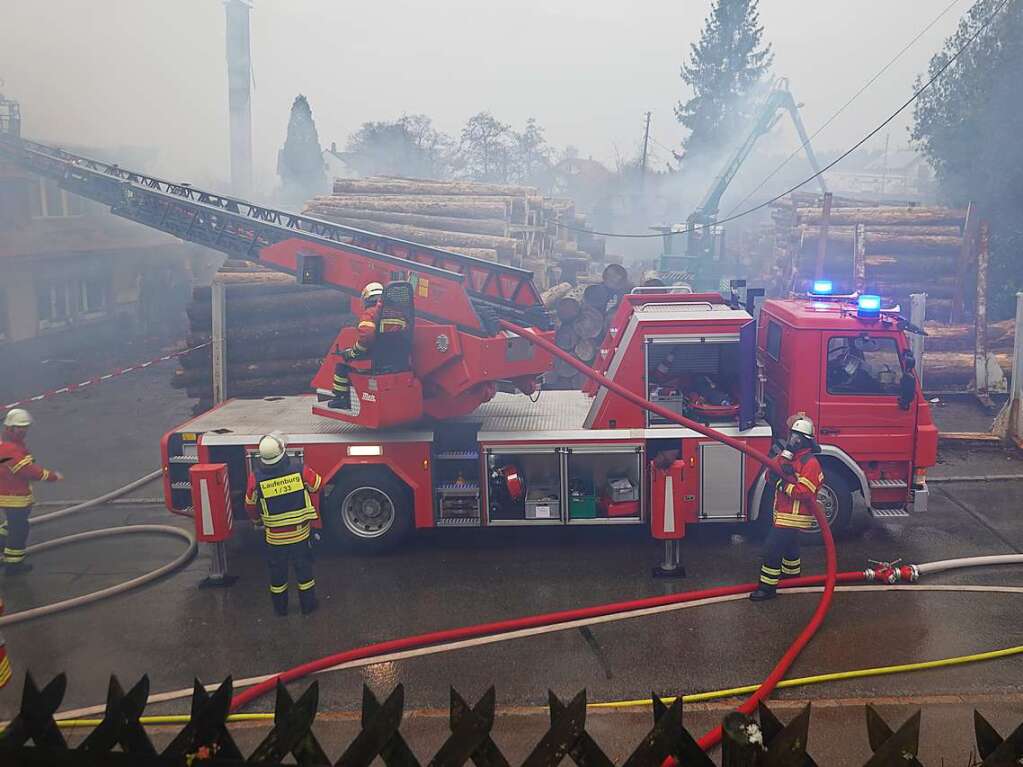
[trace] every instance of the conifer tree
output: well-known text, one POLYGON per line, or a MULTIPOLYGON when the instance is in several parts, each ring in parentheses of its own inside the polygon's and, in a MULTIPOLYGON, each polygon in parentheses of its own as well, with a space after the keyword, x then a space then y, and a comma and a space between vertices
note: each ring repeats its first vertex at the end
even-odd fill
POLYGON ((293 102, 285 142, 278 154, 278 164, 277 171, 282 183, 282 197, 288 202, 303 202, 313 196, 327 191, 326 165, 323 158, 316 128, 308 101, 305 96, 300 94, 293 102))
POLYGON ((763 42, 763 29, 759 17, 758 0, 715 0, 698 42, 692 45, 688 60, 681 68, 681 79, 692 91, 692 96, 685 102, 680 101, 675 108, 676 118, 691 132, 683 142, 684 155, 697 155, 727 145, 737 132, 752 121, 750 98, 765 78, 773 60, 771 46, 763 42))

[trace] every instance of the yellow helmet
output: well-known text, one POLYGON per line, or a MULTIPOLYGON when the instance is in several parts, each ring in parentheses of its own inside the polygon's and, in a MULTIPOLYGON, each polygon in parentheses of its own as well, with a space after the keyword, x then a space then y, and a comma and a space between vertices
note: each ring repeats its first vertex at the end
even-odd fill
POLYGON ((371 282, 364 287, 361 294, 364 301, 373 298, 379 298, 382 294, 384 289, 382 284, 378 282, 371 282))
POLYGON ((794 421, 790 427, 790 431, 795 432, 812 439, 815 436, 814 431, 814 424, 810 418, 803 416, 794 421))

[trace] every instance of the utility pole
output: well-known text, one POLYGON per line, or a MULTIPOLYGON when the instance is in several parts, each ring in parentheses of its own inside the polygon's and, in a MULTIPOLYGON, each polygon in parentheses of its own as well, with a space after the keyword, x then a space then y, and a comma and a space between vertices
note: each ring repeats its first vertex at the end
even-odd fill
POLYGON ((645 181, 647 161, 651 114, 649 110, 645 116, 646 118, 642 154, 640 173, 640 189, 643 190, 645 186, 645 181))
POLYGON ((225 0, 226 20, 226 52, 228 76, 230 157, 231 186, 235 194, 246 195, 251 192, 252 178, 251 64, 249 14, 251 3, 247 0, 225 0))
POLYGON ((885 194, 887 181, 889 149, 890 133, 886 133, 883 157, 883 166, 880 192, 882 196, 885 194))

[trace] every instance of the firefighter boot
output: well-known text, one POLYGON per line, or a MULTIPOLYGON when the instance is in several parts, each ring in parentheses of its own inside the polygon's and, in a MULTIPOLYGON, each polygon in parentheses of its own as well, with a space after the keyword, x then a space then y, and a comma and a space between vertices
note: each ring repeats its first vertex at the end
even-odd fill
POLYGON ((299 597, 300 607, 303 615, 307 615, 315 611, 318 607, 318 602, 315 591, 315 587, 311 587, 306 589, 302 589, 300 584, 299 597))
POLYGON ((749 594, 749 599, 754 602, 765 601, 775 598, 776 594, 776 587, 761 583, 756 590, 749 594))
POLYGON ((279 616, 286 616, 288 612, 288 591, 284 591, 280 593, 271 593, 274 612, 279 616))
POLYGON ((28 573, 33 569, 33 564, 22 561, 14 563, 5 563, 5 573, 8 575, 16 575, 28 573))
POLYGON ((333 397, 327 404, 328 408, 343 410, 351 410, 351 385, 348 376, 348 370, 347 365, 341 364, 336 364, 333 379, 332 391, 333 397))

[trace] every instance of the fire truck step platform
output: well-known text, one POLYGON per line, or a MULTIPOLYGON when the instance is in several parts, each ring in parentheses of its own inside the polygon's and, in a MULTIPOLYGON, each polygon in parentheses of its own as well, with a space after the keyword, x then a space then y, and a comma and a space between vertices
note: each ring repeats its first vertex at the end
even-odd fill
POLYGON ((870 480, 869 484, 872 489, 904 489, 908 487, 908 483, 904 480, 900 479, 876 479, 870 480))
POLYGON ((901 508, 883 509, 871 508, 870 511, 871 516, 876 519, 889 519, 910 517, 910 515, 906 510, 901 508))

